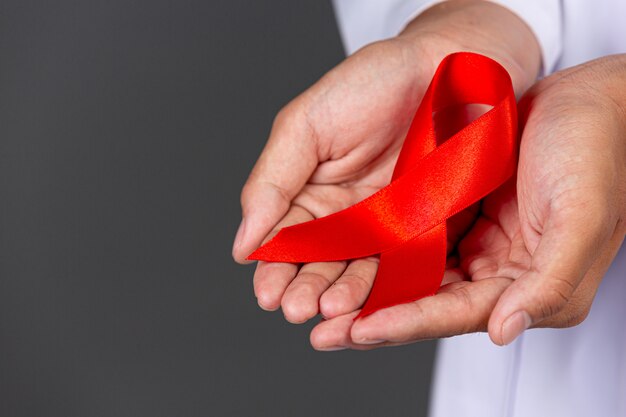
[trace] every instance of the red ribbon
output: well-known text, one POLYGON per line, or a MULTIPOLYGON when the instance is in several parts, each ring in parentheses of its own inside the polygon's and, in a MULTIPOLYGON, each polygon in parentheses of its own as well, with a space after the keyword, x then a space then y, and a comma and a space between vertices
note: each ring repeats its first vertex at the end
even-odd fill
POLYGON ((435 293, 440 286, 446 263, 446 220, 489 194, 514 174, 517 158, 517 126, 516 103, 509 75, 503 67, 489 58, 477 54, 464 52, 449 55, 441 62, 427 90, 412 122, 395 167, 391 183, 368 198, 344 210, 312 221, 282 229, 276 236, 249 256, 251 260, 298 263, 354 259, 380 254, 380 264, 373 287, 359 317, 389 306, 410 302, 435 293), (475 103, 487 104, 494 107, 438 146, 433 123, 433 113, 450 107, 475 103))

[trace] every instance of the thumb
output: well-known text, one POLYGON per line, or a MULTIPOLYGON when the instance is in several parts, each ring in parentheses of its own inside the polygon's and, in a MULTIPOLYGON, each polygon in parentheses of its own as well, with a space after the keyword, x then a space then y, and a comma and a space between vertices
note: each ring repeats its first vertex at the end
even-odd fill
POLYGON ((489 335, 493 342, 499 345, 509 344, 526 329, 560 312, 569 302, 583 278, 605 246, 611 235, 611 222, 606 210, 602 207, 601 200, 597 204, 575 205, 559 210, 547 223, 540 241, 532 255, 531 267, 508 287, 498 301, 490 317, 488 325, 489 335))
POLYGON ((241 196, 242 220, 233 245, 232 255, 237 262, 244 263, 246 258, 262 241, 288 210, 292 200, 300 191, 318 165, 318 155, 314 132, 307 120, 303 106, 296 99, 276 116, 268 141, 243 188, 241 196))

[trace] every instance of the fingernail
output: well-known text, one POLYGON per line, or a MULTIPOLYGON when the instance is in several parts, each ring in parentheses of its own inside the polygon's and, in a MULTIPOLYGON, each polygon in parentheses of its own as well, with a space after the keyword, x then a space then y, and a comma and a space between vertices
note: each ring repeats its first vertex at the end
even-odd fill
POLYGON ((246 227, 246 223, 245 218, 243 218, 240 224, 235 237, 233 248, 233 250, 237 250, 241 246, 243 239, 246 227))
POLYGON ((504 345, 507 345, 514 341, 521 333, 530 327, 531 323, 531 319, 527 312, 521 310, 514 313, 510 316, 503 322, 501 336, 502 334, 502 341, 504 345))
POLYGON ((365 339, 354 340, 354 342, 359 344, 366 345, 370 345, 377 344, 385 342, 385 340, 379 339, 367 339, 363 338, 365 339))
POLYGON ((319 347, 315 349, 319 351, 324 351, 328 352, 333 351, 338 351, 347 349, 347 347, 343 346, 330 346, 326 347, 319 347))

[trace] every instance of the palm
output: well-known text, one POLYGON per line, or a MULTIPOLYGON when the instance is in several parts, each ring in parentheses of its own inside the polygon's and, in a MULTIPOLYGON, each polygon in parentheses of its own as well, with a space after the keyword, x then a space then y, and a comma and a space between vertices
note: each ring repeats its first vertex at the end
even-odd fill
POLYGON ((513 183, 509 182, 483 201, 481 214, 469 233, 459 244, 459 250, 462 268, 467 279, 478 281, 489 278, 496 277, 515 279, 528 270, 530 266, 531 256, 524 239, 522 226, 523 220, 520 219, 516 191, 513 183))
MULTIPOLYGON (((360 201, 389 184, 395 163, 414 112, 426 86, 423 80, 429 80, 433 65, 425 65, 420 69, 403 61, 416 62, 415 58, 408 58, 404 47, 388 42, 372 53, 367 49, 347 60, 299 98, 295 104, 306 106, 306 124, 312 130, 318 161, 307 182, 292 199, 290 209, 265 240, 270 238, 283 227, 321 217, 339 211, 360 201), (363 60, 370 60, 370 65, 363 65, 363 60)), ((287 320, 294 322, 304 322, 320 312, 327 317, 333 317, 353 311, 361 306, 366 298, 376 273, 377 260, 371 258, 354 261, 306 264, 299 269, 294 265, 260 263, 255 274, 255 289, 261 306, 267 309, 275 309, 281 304, 287 320)), ((474 206, 450 219, 448 230, 448 248, 452 249, 474 219, 478 207, 474 206)), ((438 130, 438 135, 448 136, 462 126, 448 126, 438 130)), ((462 116, 473 117, 472 112, 464 112, 462 116)))
MULTIPOLYGON (((292 167, 306 182, 292 187, 300 190, 295 196, 287 195, 280 189, 280 199, 288 204, 284 216, 264 239, 268 240, 283 227, 312 220, 341 210, 362 200, 388 184, 399 152, 414 111, 426 87, 424 80, 429 80, 433 65, 414 66, 418 61, 404 45, 392 41, 366 48, 345 61, 285 108, 277 117, 268 147, 276 146, 276 151, 266 150, 265 154, 280 154, 279 146, 295 146, 304 147, 301 154, 310 160, 294 161, 290 159, 273 166, 292 167), (309 139, 288 138, 291 129, 308 132, 309 139), (309 172, 303 172, 302 167, 309 164, 314 168, 309 172)), ((321 312, 328 316, 344 314, 360 307, 368 293, 377 267, 375 258, 350 263, 336 262, 307 264, 299 268, 295 265, 258 263, 254 279, 255 291, 261 308, 272 310, 282 306, 286 319, 293 322, 304 322, 321 312)), ((255 170, 262 170, 265 164, 262 156, 250 177, 255 178, 255 170)), ((430 61, 427 57, 421 57, 422 64, 430 61)), ((279 176, 292 175, 288 169, 279 176)), ((261 200, 257 195, 250 200, 261 200)))
MULTIPOLYGON (((298 99, 306 103, 306 124, 313 130, 311 134, 314 139, 319 163, 307 183, 292 203, 307 210, 312 217, 320 217, 352 205, 377 191, 389 183, 395 162, 411 118, 425 88, 423 80, 430 78, 425 75, 432 67, 423 63, 421 68, 414 66, 415 59, 407 57, 407 48, 391 41, 365 50, 348 59, 328 74, 317 84, 298 99), (365 60, 369 65, 362 65, 365 60)), ((429 62, 423 56, 421 62, 429 62)))

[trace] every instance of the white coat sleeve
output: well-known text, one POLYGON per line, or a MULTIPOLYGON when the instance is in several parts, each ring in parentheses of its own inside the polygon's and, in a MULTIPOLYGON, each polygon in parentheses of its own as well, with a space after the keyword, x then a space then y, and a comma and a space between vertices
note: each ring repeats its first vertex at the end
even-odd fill
MULTIPOLYGON (((444 0, 333 0, 334 8, 345 49, 348 55, 372 42, 396 36, 409 22, 426 9, 444 0)), ((520 17, 529 27, 535 35, 542 51, 543 73, 548 74, 553 71, 561 55, 563 44, 563 14, 561 0, 490 0, 505 7, 520 17)))

